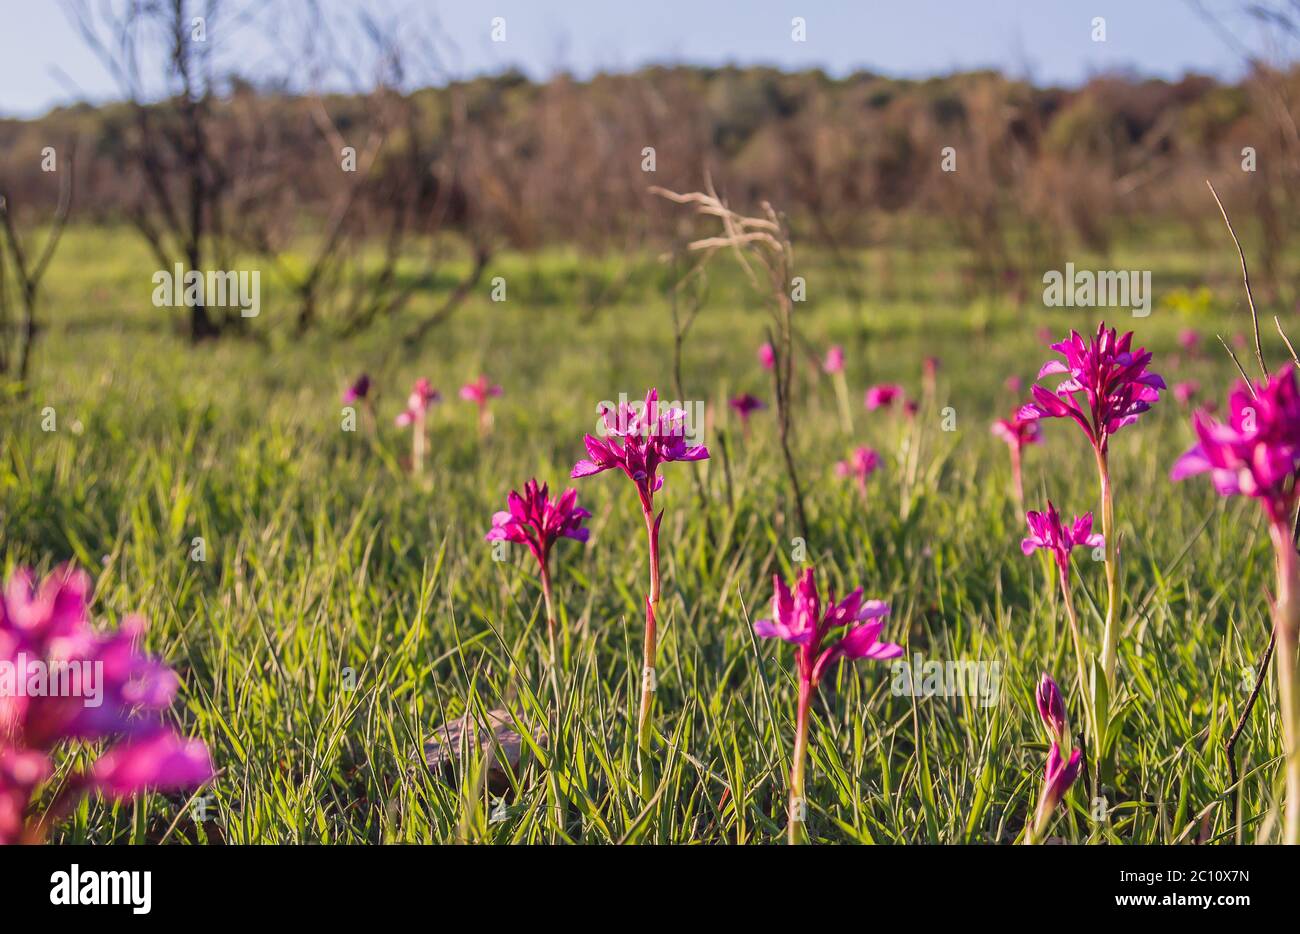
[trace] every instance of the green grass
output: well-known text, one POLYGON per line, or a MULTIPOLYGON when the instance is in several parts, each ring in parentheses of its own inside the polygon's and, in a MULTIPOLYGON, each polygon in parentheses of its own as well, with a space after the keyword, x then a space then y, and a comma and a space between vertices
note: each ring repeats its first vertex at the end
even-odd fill
MULTIPOLYGON (((477 296, 420 348, 398 338, 440 295, 420 293, 408 316, 349 342, 290 339, 283 291, 265 283, 260 342, 232 340, 194 350, 178 337, 179 315, 150 306, 149 257, 127 232, 71 231, 46 280, 46 321, 29 396, 0 402, 0 553, 5 567, 75 560, 97 576, 96 610, 106 622, 136 610, 152 620, 147 647, 176 666, 184 684, 174 712, 183 729, 207 740, 222 774, 212 786, 216 820, 191 822, 184 796, 148 796, 123 808, 89 801, 57 830, 59 842, 617 842, 773 842, 782 840, 794 701, 791 652, 750 635, 771 596, 771 574, 793 577, 791 525, 771 412, 760 413, 748 442, 727 421, 725 398, 743 390, 772 397, 755 357, 768 317, 723 256, 714 268, 708 304, 685 344, 685 395, 710 403, 712 461, 665 467, 657 802, 647 810, 638 792, 634 734, 647 560, 632 486, 614 474, 574 482, 593 516, 591 542, 557 545, 554 580, 566 635, 562 703, 553 711, 539 587, 524 552, 498 563, 482 537, 509 490, 533 475, 562 487, 601 401, 656 386, 674 398, 665 275, 648 259, 618 303, 587 315, 575 308, 594 268, 566 252, 497 259, 477 296), (473 761, 446 782, 423 768, 421 746, 434 726, 469 709, 507 705, 550 740, 527 761, 495 822, 473 761), (429 483, 415 482, 399 468, 409 439, 390 422, 415 376, 428 375, 448 399, 433 414, 429 483), (381 391, 379 435, 340 431, 340 387, 364 368, 381 391), (504 386, 493 436, 481 441, 456 388, 483 370, 504 386), (506 277, 510 301, 487 301, 487 278, 506 277), (207 562, 189 560, 194 537, 206 540, 207 562), (43 407, 55 409, 58 431, 40 430, 43 407), (730 488, 717 430, 726 428, 730 488)), ((951 262, 888 292, 870 287, 860 310, 844 304, 830 264, 802 255, 812 297, 796 324, 811 348, 844 343, 855 410, 854 436, 841 433, 832 386, 801 361, 795 444, 809 505, 808 559, 839 592, 857 585, 894 606, 886 636, 929 659, 997 661, 1002 684, 997 701, 893 696, 886 664, 841 666, 815 705, 809 766, 809 833, 819 842, 1013 842, 1036 798, 1046 748, 1031 696, 1039 671, 1054 672, 1080 722, 1063 611, 1040 560, 1023 558, 1005 448, 987 429, 1018 400, 1003 386, 1008 374, 1029 381, 1048 354, 1035 332, 1096 326, 1092 311, 958 302, 951 262), (900 381, 917 394, 923 356, 942 358, 937 398, 923 411, 919 481, 902 519, 901 420, 861 410, 860 391, 874 381, 900 381), (832 468, 858 442, 886 455, 865 507, 832 468), (942 407, 955 409, 956 432, 940 430, 942 407)), ((1120 665, 1130 710, 1118 747, 1119 789, 1109 823, 1094 823, 1080 783, 1052 834, 1076 842, 1275 841, 1280 744, 1271 676, 1239 748, 1244 780, 1233 795, 1222 750, 1264 644, 1272 562, 1255 504, 1220 501, 1201 479, 1171 485, 1166 472, 1191 439, 1186 417, 1171 397, 1113 442, 1129 614, 1120 665)), ((1193 377, 1221 401, 1235 370, 1209 334, 1248 329, 1229 252, 1208 258, 1167 247, 1120 251, 1110 265, 1154 269, 1157 293, 1207 282, 1217 297, 1199 318, 1160 306, 1148 319, 1111 315, 1157 353, 1154 368, 1172 381, 1193 377), (1177 331, 1193 325, 1208 334, 1203 359, 1171 365, 1177 331)), ((1093 463, 1077 430, 1054 422, 1025 463, 1030 505, 1050 497, 1069 514, 1098 507, 1093 463)), ((1089 640, 1099 644, 1102 570, 1083 556, 1076 597, 1089 640)))

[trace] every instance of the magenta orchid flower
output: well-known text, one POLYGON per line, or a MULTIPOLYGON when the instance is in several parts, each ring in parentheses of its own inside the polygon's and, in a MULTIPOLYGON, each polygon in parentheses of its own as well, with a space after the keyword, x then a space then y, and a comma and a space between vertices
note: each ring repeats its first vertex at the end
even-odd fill
POLYGON ((174 699, 180 681, 170 668, 138 650, 146 624, 141 616, 127 616, 115 633, 100 633, 93 629, 88 609, 92 583, 85 573, 64 565, 37 586, 30 570, 18 569, 10 577, 0 598, 0 661, 10 673, 11 683, 0 673, 0 844, 46 840, 51 828, 88 792, 116 800, 128 799, 149 790, 176 790, 197 787, 215 775, 208 751, 202 741, 185 739, 166 725, 163 715, 174 699), (70 774, 41 814, 32 813, 39 786, 53 774, 56 748, 77 741, 109 743, 88 769, 70 774), (39 680, 53 690, 36 693, 29 686, 39 680), (84 688, 98 680, 93 696, 84 688), (69 693, 67 686, 81 684, 83 689, 69 693))
POLYGON ((569 488, 555 500, 550 500, 548 484, 538 485, 534 478, 526 482, 523 495, 512 490, 508 495, 508 510, 494 513, 492 527, 484 538, 488 541, 505 541, 524 544, 536 559, 544 577, 552 546, 561 536, 585 543, 591 532, 581 524, 592 515, 589 511, 577 505, 577 489, 569 488))
POLYGON ((812 569, 808 568, 792 593, 780 577, 775 575, 771 619, 759 619, 754 624, 754 633, 760 637, 779 639, 795 646, 799 681, 795 744, 791 771, 788 838, 791 844, 805 840, 804 816, 805 812, 804 783, 810 702, 817 685, 826 672, 842 659, 862 659, 886 660, 902 656, 903 648, 896 644, 881 641, 879 637, 890 611, 888 604, 878 600, 864 601, 861 588, 855 589, 840 602, 829 592, 824 613, 812 569), (827 640, 838 629, 838 638, 827 640))
POLYGON ((1058 686, 1048 673, 1042 672, 1035 694, 1035 701, 1039 715, 1053 741, 1059 744, 1068 746, 1068 728, 1065 709, 1064 699, 1058 686))
POLYGON ((1041 425, 1038 419, 1022 419, 1013 414, 1011 418, 995 420, 991 426, 991 432, 1008 445, 1012 465, 1013 487, 1017 503, 1023 507, 1024 498, 1023 489, 1022 460, 1024 447, 1030 444, 1040 444, 1042 439, 1041 425))
POLYGON ((704 445, 687 445, 686 440, 686 412, 679 408, 659 405, 657 389, 650 388, 639 411, 633 404, 620 403, 616 410, 601 408, 605 439, 588 434, 583 438, 590 458, 577 461, 571 473, 572 478, 581 478, 613 469, 620 469, 635 484, 646 528, 649 559, 650 589, 646 599, 646 618, 643 654, 642 693, 638 717, 638 748, 643 796, 648 799, 654 792, 649 759, 651 742, 653 695, 656 689, 657 626, 655 614, 660 595, 659 534, 663 512, 654 513, 653 496, 664 484, 657 471, 662 464, 679 461, 691 462, 708 459, 710 453, 704 445))
POLYGON ((371 386, 371 381, 368 374, 362 373, 343 393, 342 400, 344 405, 351 405, 368 397, 371 386))
POLYGON ((1038 379, 1055 374, 1066 374, 1066 378, 1053 391, 1036 384, 1030 389, 1035 400, 1019 410, 1020 419, 1069 418, 1078 424, 1096 450, 1103 453, 1107 450, 1109 437, 1121 428, 1133 423, 1159 399, 1159 390, 1166 388, 1163 378, 1147 369, 1152 354, 1144 349, 1131 350, 1132 331, 1117 337, 1116 329, 1106 329, 1103 323, 1090 341, 1072 330, 1069 339, 1050 345, 1065 361, 1049 361, 1039 370, 1038 379), (1077 399, 1084 395, 1084 404, 1077 399))
POLYGON ((770 371, 774 368, 776 359, 774 349, 770 343, 764 343, 758 349, 757 356, 763 368, 770 371))
POLYGON ((898 384, 879 384, 869 388, 866 392, 864 399, 865 408, 869 411, 874 411, 881 408, 887 408, 904 398, 904 388, 898 384))
POLYGON ((832 345, 827 351, 823 364, 824 371, 829 374, 843 373, 845 358, 843 347, 839 345, 832 345))
POLYGON ((1056 565, 1058 581, 1067 615, 1076 661, 1078 683, 1089 730, 1095 726, 1094 711, 1086 689, 1089 683, 1087 659, 1076 610, 1073 603, 1070 581, 1070 553, 1075 547, 1104 548, 1104 535, 1092 532, 1093 518, 1090 512, 1076 518, 1072 524, 1064 524, 1050 499, 1045 512, 1029 511, 1026 515, 1030 536, 1022 540, 1021 547, 1024 554, 1029 555, 1040 548, 1052 553, 1056 565))
POLYGON ((440 393, 432 387, 428 379, 422 377, 416 381, 408 398, 407 408, 395 418, 395 424, 399 427, 413 427, 411 468, 414 474, 420 474, 422 470, 425 441, 425 426, 428 409, 441 398, 440 393))
POLYGON ((1178 344, 1184 351, 1194 355, 1199 349, 1201 342, 1201 334, 1193 329, 1183 329, 1178 336, 1178 344))
POLYGON ((492 417, 489 405, 490 398, 502 396, 502 388, 498 385, 491 384, 485 375, 480 375, 478 379, 461 387, 460 392, 460 398, 474 403, 478 409, 478 420, 480 433, 485 435, 491 430, 492 422, 492 417))
POLYGON ((729 406, 741 418, 743 431, 747 438, 749 431, 749 419, 754 412, 765 409, 767 405, 752 394, 746 393, 729 400, 729 406))
POLYGON ((1035 703, 1040 717, 1049 734, 1050 746, 1043 787, 1036 812, 1032 821, 1026 829, 1025 842, 1031 844, 1038 842, 1046 830, 1055 809, 1076 779, 1081 767, 1082 751, 1074 748, 1067 760, 1062 757, 1061 748, 1070 749, 1069 733, 1063 696, 1054 680, 1045 671, 1039 680, 1035 694, 1035 703))
POLYGON ((494 513, 492 527, 485 536, 486 541, 502 541, 525 544, 537 562, 545 606, 551 661, 552 680, 558 695, 558 682, 555 672, 559 660, 556 642, 556 625, 550 569, 550 554, 555 542, 562 537, 585 543, 591 533, 582 523, 592 515, 589 511, 577 505, 577 490, 570 487, 555 500, 550 499, 548 485, 539 486, 534 478, 526 482, 523 494, 512 490, 508 496, 508 510, 494 513))
POLYGON ((1170 479, 1177 480, 1200 473, 1209 473, 1216 489, 1222 495, 1242 495, 1259 499, 1272 523, 1286 523, 1296 504, 1295 476, 1300 465, 1300 394, 1297 389, 1294 370, 1288 365, 1269 380, 1258 384, 1253 393, 1245 384, 1238 384, 1231 393, 1228 400, 1229 421, 1224 425, 1201 411, 1193 415, 1193 426, 1199 440, 1174 466, 1170 479))
POLYGON ((1049 825, 1054 812, 1079 775, 1083 751, 1076 748, 1070 754, 1068 759, 1064 758, 1058 743, 1052 742, 1045 770, 1042 789, 1031 827, 1027 828, 1025 843, 1033 844, 1041 840, 1049 825))
POLYGON ((1103 534, 1092 532, 1093 518, 1092 513, 1085 513, 1074 520, 1073 524, 1063 524, 1060 515, 1049 499, 1046 512, 1028 511, 1026 515, 1030 536, 1022 540, 1021 547, 1024 554, 1028 555, 1041 548, 1051 552, 1061 573, 1068 577, 1070 552, 1077 547, 1099 548, 1104 546, 1103 534))
POLYGON ((867 496, 867 482, 869 477, 880 468, 882 462, 880 456, 875 450, 865 446, 859 446, 853 452, 849 460, 837 462, 835 469, 837 476, 844 478, 854 478, 863 497, 867 496))
POLYGON ((1286 844, 1300 844, 1300 601, 1300 561, 1291 534, 1291 518, 1297 504, 1297 476, 1300 471, 1300 396, 1294 371, 1289 364, 1273 376, 1251 387, 1241 383, 1232 390, 1228 401, 1229 421, 1224 425, 1200 410, 1192 419, 1198 442, 1177 461, 1170 476, 1175 480, 1208 472, 1217 492, 1224 496, 1243 495, 1259 500, 1268 520, 1277 570, 1277 593, 1273 605, 1273 626, 1286 781, 1286 804, 1282 838, 1286 844))
MULTIPOLYGON (((1110 437, 1122 428, 1135 423, 1159 398, 1159 391, 1166 388, 1163 378, 1147 368, 1153 356, 1143 348, 1132 349, 1133 332, 1117 335, 1116 329, 1107 329, 1103 321, 1092 338, 1087 340, 1074 330, 1066 340, 1050 345, 1065 361, 1053 360, 1043 365, 1037 379, 1060 373, 1066 377, 1053 391, 1035 383, 1031 390, 1034 401, 1022 407, 1017 416, 1023 419, 1051 417, 1072 419, 1081 428, 1093 449, 1099 476, 1107 585, 1107 607, 1100 661, 1107 703, 1118 696, 1116 680, 1121 595, 1113 497, 1108 458, 1110 437)), ((1113 767, 1109 746, 1097 747, 1098 778, 1109 778, 1113 767)), ((1101 740, 1114 735, 1107 728, 1109 709, 1094 709, 1095 728, 1105 732, 1101 740)))
POLYGON ((687 445, 685 438, 685 413, 683 409, 660 406, 656 389, 650 389, 641 407, 631 404, 620 404, 616 410, 602 409, 605 440, 589 434, 583 438, 590 458, 576 462, 571 474, 573 478, 587 477, 610 469, 620 469, 635 483, 642 506, 649 518, 651 514, 653 495, 663 486, 663 478, 657 475, 659 466, 667 462, 704 460, 710 456, 705 445, 687 445))

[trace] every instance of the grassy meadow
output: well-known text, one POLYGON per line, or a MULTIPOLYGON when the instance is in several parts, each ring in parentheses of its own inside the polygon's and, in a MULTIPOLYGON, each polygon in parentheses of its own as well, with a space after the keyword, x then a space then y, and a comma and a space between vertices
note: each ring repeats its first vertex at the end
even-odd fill
MULTIPOLYGON (((676 400, 668 269, 648 255, 611 305, 583 309, 594 278, 619 267, 559 250, 496 258, 472 298, 418 347, 400 339, 455 281, 454 268, 402 314, 351 340, 292 335, 284 292, 265 269, 256 335, 192 347, 182 336, 182 312, 150 304, 152 259, 130 231, 77 228, 70 230, 44 282, 43 322, 29 394, 0 400, 0 558, 5 568, 75 561, 96 576, 95 612, 108 624, 136 610, 152 621, 146 644, 180 673, 179 726, 206 741, 222 774, 207 789, 212 819, 196 821, 189 795, 150 795, 118 808, 90 798, 54 833, 56 842, 359 843, 398 842, 770 843, 783 841, 795 687, 791 647, 753 637, 752 620, 767 615, 774 572, 791 581, 799 569, 772 409, 744 437, 725 400, 746 391, 772 403, 772 386, 755 357, 771 318, 726 254, 710 265, 706 304, 682 345, 682 394, 708 404, 710 461, 664 466, 656 796, 648 806, 638 790, 634 739, 647 563, 642 522, 631 484, 618 474, 568 481, 601 400, 640 399, 649 385, 676 400), (545 620, 533 561, 518 546, 501 562, 483 538, 508 491, 534 476, 556 488, 574 485, 591 513, 589 543, 559 542, 552 561, 562 638, 561 705, 552 710, 545 620), (425 768, 422 747, 435 727, 470 710, 500 707, 545 734, 502 796, 485 790, 478 756, 444 777, 425 768), (423 483, 402 469, 410 437, 391 423, 418 376, 440 389, 423 483), (341 390, 362 370, 376 381, 379 430, 341 431, 341 390), (458 388, 483 372, 504 388, 486 439, 458 388), (507 301, 489 300, 491 277, 505 278, 507 301), (53 407, 58 430, 42 431, 44 408, 53 407)), ((887 662, 844 664, 824 681, 814 708, 808 769, 808 831, 815 842, 1013 843, 1036 804, 1047 743, 1032 700, 1040 671, 1057 677, 1076 726, 1081 716, 1062 604, 1042 555, 1021 555, 1025 524, 1012 495, 1007 450, 988 428, 1020 403, 1048 352, 1038 331, 1089 330, 1104 316, 1156 353, 1151 367, 1170 383, 1195 379, 1220 406, 1237 371, 1217 341, 1250 329, 1231 247, 1209 256, 1168 237, 1120 246, 1105 267, 1152 269, 1156 300, 1147 319, 1114 309, 1044 309, 1032 284, 1025 302, 960 299, 959 256, 862 254, 864 297, 855 305, 837 284, 837 266, 811 249, 796 256, 810 299, 797 307, 795 454, 810 513, 806 560, 839 594, 859 585, 894 608, 884 636, 927 659, 997 662, 1001 682, 993 699, 896 695, 887 662), (811 362, 831 344, 844 345, 854 430, 843 431, 832 384, 811 362), (864 389, 895 381, 923 403, 913 431, 902 415, 862 409, 864 389), (866 502, 833 469, 859 443, 883 454, 866 502), (934 398, 922 396, 922 360, 941 360, 934 398), (1177 346, 1185 328, 1204 334, 1196 357, 1177 346)), ((1260 509, 1246 499, 1221 500, 1203 477, 1172 485, 1167 471, 1192 438, 1187 411, 1170 394, 1111 445, 1127 610, 1119 664, 1128 706, 1108 818, 1098 822, 1081 780, 1050 834, 1071 844, 1276 841, 1281 774, 1275 679, 1269 677, 1238 749, 1243 781, 1232 791, 1222 746, 1248 694, 1265 640, 1273 565, 1260 509)), ((1028 506, 1052 500, 1068 515, 1099 508, 1094 462, 1074 425, 1050 420, 1024 462, 1028 506)), ((1087 639, 1100 642, 1103 566, 1076 552, 1076 598, 1087 639)), ((1277 335, 1264 334, 1272 364, 1284 359, 1277 335)))

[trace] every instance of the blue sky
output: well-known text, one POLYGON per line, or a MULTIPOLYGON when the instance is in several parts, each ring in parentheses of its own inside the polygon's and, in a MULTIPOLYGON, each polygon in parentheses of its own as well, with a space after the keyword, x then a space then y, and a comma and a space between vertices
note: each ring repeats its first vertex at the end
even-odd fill
MULTIPOLYGON (((1047 83, 1076 84, 1099 72, 1119 69, 1172 78, 1191 71, 1231 77, 1241 72, 1240 59, 1184 0, 729 0, 322 0, 326 14, 342 31, 355 33, 356 8, 369 8, 383 21, 442 36, 446 68, 456 76, 498 71, 513 64, 540 78, 563 68, 583 76, 598 70, 624 70, 649 62, 771 64, 789 68, 819 66, 836 75, 862 68, 897 76, 921 76, 979 67, 997 67, 1047 83), (806 20, 807 41, 791 41, 791 20, 798 15, 806 20), (491 20, 498 15, 506 20, 506 42, 491 41, 491 20), (1091 41, 1092 19, 1106 19, 1106 42, 1091 41)), ((58 0, 0 0, 0 115, 34 116, 56 105, 83 99, 96 101, 117 96, 110 74, 85 48, 58 0)), ((262 20, 212 32, 221 60, 263 77, 285 67, 276 42, 298 43, 302 40, 279 14, 298 0, 262 0, 262 20), (269 37, 272 30, 288 31, 278 41, 269 37)), ((1261 36, 1231 0, 1202 0, 1244 43, 1257 46, 1261 36)), ((226 0, 241 9, 248 0, 226 0)))

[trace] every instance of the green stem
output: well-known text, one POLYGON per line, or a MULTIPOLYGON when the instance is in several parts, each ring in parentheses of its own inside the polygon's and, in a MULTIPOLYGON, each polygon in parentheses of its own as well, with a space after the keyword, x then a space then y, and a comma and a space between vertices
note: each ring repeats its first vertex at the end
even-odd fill
POLYGON ((643 656, 642 689, 638 721, 638 761, 642 798, 648 801, 652 795, 654 785, 650 759, 653 727, 652 714, 657 681, 656 665, 657 649, 657 625, 655 613, 660 598, 660 577, 658 535, 653 510, 648 498, 643 498, 642 504, 646 524, 650 571, 650 590, 646 603, 646 617, 643 656))
POLYGON ((1099 744, 1095 720, 1088 688, 1087 667, 1077 615, 1072 599, 1066 568, 1059 568, 1059 580, 1069 623, 1076 657, 1078 686, 1085 716, 1085 726, 1093 749, 1098 748, 1099 744))
POLYGON ((843 430, 847 434, 852 434, 853 428, 851 409, 847 388, 847 383, 844 375, 841 371, 834 374, 833 379, 837 396, 843 430))
POLYGON ((1286 522, 1274 522, 1270 529, 1277 558, 1278 578, 1277 595, 1274 607, 1275 655, 1283 742, 1286 794, 1283 842, 1288 845, 1300 845, 1300 661, 1297 657, 1297 644, 1300 633, 1300 562, 1286 522))
POLYGON ((796 730, 791 772, 788 815, 788 844, 795 845, 807 842, 805 822, 806 812, 805 783, 805 765, 807 749, 808 720, 812 689, 811 681, 801 677, 796 718, 796 730))
POLYGON ((1101 667, 1112 698, 1115 692, 1115 672, 1117 660, 1120 601, 1117 544, 1116 538, 1112 487, 1109 474, 1107 453, 1099 447, 1095 452, 1099 473, 1102 504, 1102 531, 1104 538, 1105 567, 1107 584, 1107 608, 1101 657, 1101 667))
POLYGON ((553 596, 548 564, 546 560, 541 566, 541 579, 546 616, 550 661, 550 678, 556 706, 557 716, 561 699, 560 691, 558 683, 558 669, 560 665, 556 636, 557 624, 553 608, 553 596))

